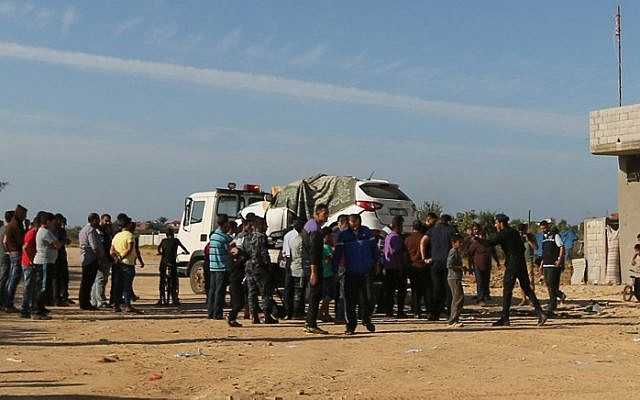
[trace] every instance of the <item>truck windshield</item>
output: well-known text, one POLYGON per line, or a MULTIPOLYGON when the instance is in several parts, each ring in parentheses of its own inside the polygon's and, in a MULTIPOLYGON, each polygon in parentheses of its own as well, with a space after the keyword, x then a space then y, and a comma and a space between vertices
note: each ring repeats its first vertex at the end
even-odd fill
POLYGON ((367 195, 374 198, 394 200, 400 200, 409 201, 410 199, 397 187, 393 185, 380 183, 372 183, 368 184, 360 185, 360 189, 367 195))
POLYGON ((218 198, 217 211, 217 215, 225 214, 230 217, 236 217, 239 211, 238 206, 239 208, 238 198, 235 196, 222 196, 218 198))

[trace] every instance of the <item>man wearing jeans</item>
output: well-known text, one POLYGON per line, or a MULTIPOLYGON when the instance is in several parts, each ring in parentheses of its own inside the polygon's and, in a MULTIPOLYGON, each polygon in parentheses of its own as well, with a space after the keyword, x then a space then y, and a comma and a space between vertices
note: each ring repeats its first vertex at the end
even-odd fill
POLYGON ((323 275, 321 271, 322 263, 322 256, 324 245, 321 231, 322 225, 328 220, 328 206, 323 204, 318 204, 315 208, 314 216, 306 223, 302 232, 303 242, 303 247, 305 254, 305 261, 309 266, 309 284, 310 290, 309 299, 309 303, 304 331, 309 334, 327 334, 326 330, 320 329, 317 325, 317 319, 320 302, 322 298, 323 275))
POLYGON ((43 272, 41 267, 37 268, 33 265, 33 260, 36 253, 36 234, 40 226, 40 220, 43 213, 39 213, 34 219, 30 228, 25 234, 23 238, 23 245, 21 257, 21 264, 23 269, 24 289, 21 311, 21 317, 27 319, 32 317, 32 310, 39 308, 40 314, 47 314, 42 307, 44 304, 36 300, 42 300, 37 295, 42 284, 43 272))
POLYGON ((119 312, 124 311, 130 313, 134 313, 139 312, 131 306, 133 281, 137 254, 135 244, 135 239, 133 233, 135 229, 135 222, 128 219, 124 225, 124 229, 113 237, 110 252, 117 266, 114 271, 118 276, 113 280, 117 283, 113 294, 115 306, 114 311, 119 312))
POLYGON ((0 311, 4 310, 5 304, 5 298, 4 294, 7 282, 8 282, 10 271, 10 264, 9 255, 5 248, 3 243, 7 227, 14 215, 14 211, 6 211, 4 217, 4 225, 0 226, 0 311))
POLYGON ((102 245, 99 238, 97 228, 99 228, 100 219, 97 213, 91 213, 88 217, 88 223, 83 227, 79 233, 79 241, 82 269, 82 277, 79 292, 79 305, 82 310, 94 310, 97 308, 91 304, 91 289, 95 280, 99 263, 105 261, 105 256, 102 245))
POLYGON ((46 294, 47 280, 52 278, 46 272, 53 269, 58 256, 58 252, 62 245, 57 239, 53 232, 55 228, 55 218, 53 214, 46 212, 40 213, 40 227, 38 228, 35 240, 36 248, 36 252, 33 258, 33 269, 31 278, 25 272, 25 283, 29 277, 29 286, 27 290, 31 289, 33 298, 32 308, 35 308, 36 314, 31 318, 38 319, 50 319, 44 307, 47 301, 46 294))
POLYGON ((223 319, 223 310, 227 281, 227 274, 230 268, 229 247, 232 239, 227 233, 229 230, 229 220, 227 215, 223 214, 217 216, 217 228, 210 236, 209 260, 210 260, 209 268, 210 280, 207 309, 209 319, 215 319, 219 320, 223 319))
MULTIPOLYGON (((108 214, 103 214, 101 217, 100 227, 97 231, 101 246, 105 255, 104 260, 99 262, 95 281, 91 290, 91 305, 98 308, 109 308, 109 303, 106 297, 106 287, 113 262, 109 254, 113 235, 112 230, 111 216, 108 214)), ((114 284, 112 281, 112 287, 114 284)))
POLYGON ((15 209, 14 216, 7 226, 3 240, 4 247, 9 256, 10 266, 9 278, 3 291, 3 295, 5 299, 5 311, 9 313, 15 313, 19 312, 14 306, 14 299, 16 290, 23 272, 20 263, 20 258, 22 247, 22 243, 25 230, 23 225, 27 214, 27 209, 19 204, 15 209))

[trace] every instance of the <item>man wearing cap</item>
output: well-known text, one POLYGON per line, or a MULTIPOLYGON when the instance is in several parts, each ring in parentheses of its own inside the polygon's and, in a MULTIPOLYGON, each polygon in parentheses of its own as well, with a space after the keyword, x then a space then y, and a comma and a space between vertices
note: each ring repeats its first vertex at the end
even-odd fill
POLYGON ((557 301, 559 294, 560 279, 563 266, 564 256, 565 251, 563 242, 557 230, 552 230, 548 222, 544 220, 539 223, 543 233, 542 248, 542 261, 541 265, 543 269, 543 273, 549 294, 549 303, 547 313, 548 317, 553 317, 557 305, 557 301))
POLYGON ((493 246, 500 245, 506 257, 505 266, 505 272, 503 280, 503 304, 502 315, 500 319, 492 324, 495 326, 506 326, 510 324, 509 317, 514 285, 517 279, 522 289, 533 305, 538 316, 538 326, 543 325, 547 319, 546 315, 543 313, 539 302, 531 287, 526 265, 524 254, 524 245, 521 237, 519 233, 509 225, 509 217, 503 214, 498 214, 495 218, 495 226, 497 230, 497 234, 488 239, 488 243, 493 246))

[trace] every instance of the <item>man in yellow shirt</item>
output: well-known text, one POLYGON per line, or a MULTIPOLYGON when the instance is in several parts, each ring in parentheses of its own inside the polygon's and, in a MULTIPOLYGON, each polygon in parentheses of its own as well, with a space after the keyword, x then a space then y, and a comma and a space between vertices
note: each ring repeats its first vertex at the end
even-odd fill
POLYGON ((117 286, 114 291, 115 303, 115 312, 119 312, 123 311, 131 313, 136 313, 139 311, 131 306, 131 302, 133 290, 133 280, 135 273, 135 267, 137 255, 135 243, 135 238, 133 234, 135 230, 135 223, 129 219, 126 223, 123 230, 114 236, 112 240, 112 244, 110 252, 115 262, 115 278, 112 283, 117 286))

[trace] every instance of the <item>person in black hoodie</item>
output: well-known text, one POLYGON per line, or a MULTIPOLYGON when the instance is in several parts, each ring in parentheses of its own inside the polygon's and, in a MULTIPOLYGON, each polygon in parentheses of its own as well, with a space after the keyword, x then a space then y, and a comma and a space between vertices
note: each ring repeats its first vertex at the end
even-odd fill
POLYGON ((498 232, 487 240, 488 244, 492 246, 500 245, 506 257, 505 266, 505 271, 503 281, 503 304, 502 315, 500 319, 492 324, 495 326, 507 326, 511 323, 509 317, 514 285, 517 279, 522 289, 533 305, 538 316, 538 326, 543 325, 547 319, 534 292, 531 288, 524 255, 524 245, 521 236, 518 231, 513 228, 509 225, 509 217, 503 214, 497 214, 495 218, 495 226, 498 232))

